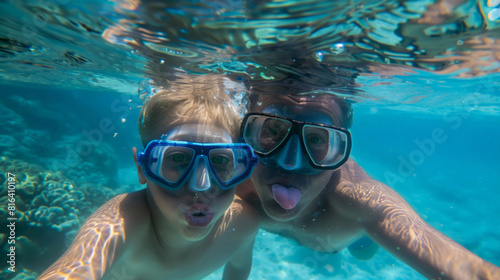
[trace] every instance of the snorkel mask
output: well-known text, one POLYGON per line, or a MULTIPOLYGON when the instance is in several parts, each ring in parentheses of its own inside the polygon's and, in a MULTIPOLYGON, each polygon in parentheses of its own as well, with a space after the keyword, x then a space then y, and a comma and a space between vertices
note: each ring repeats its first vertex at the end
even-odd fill
POLYGON ((243 121, 241 131, 244 141, 252 147, 262 163, 273 166, 278 166, 283 169, 294 172, 308 174, 317 173, 321 170, 330 170, 338 168, 347 161, 351 150, 352 142, 351 135, 348 130, 334 126, 293 120, 285 117, 264 113, 251 113, 246 115, 243 121), (308 160, 303 161, 304 153, 308 160))
POLYGON ((138 154, 138 163, 141 167, 146 177, 169 190, 177 190, 187 182, 188 178, 192 178, 189 183, 190 189, 196 191, 208 191, 211 187, 211 181, 215 181, 221 189, 227 190, 235 186, 248 178, 251 174, 258 161, 256 156, 249 145, 240 143, 204 143, 181 141, 176 141, 164 140, 165 136, 160 139, 149 142, 144 151, 138 154))

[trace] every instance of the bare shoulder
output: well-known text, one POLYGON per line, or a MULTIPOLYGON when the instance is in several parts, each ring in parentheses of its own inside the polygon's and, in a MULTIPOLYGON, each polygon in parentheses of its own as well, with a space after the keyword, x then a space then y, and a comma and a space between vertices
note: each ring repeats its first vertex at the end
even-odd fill
POLYGON ((253 235, 258 231, 260 222, 258 214, 254 207, 237 195, 235 197, 232 203, 226 212, 224 216, 224 221, 228 224, 233 228, 239 228, 240 234, 244 232, 249 235, 253 235))
MULTIPOLYGON (((76 238, 73 243, 75 243, 89 239, 91 239, 93 234, 100 233, 98 234, 104 233, 107 235, 110 229, 114 233, 120 233, 121 236, 124 226, 122 215, 123 213, 120 211, 122 202, 127 198, 128 194, 122 194, 114 197, 107 202, 94 212, 85 222, 80 229, 76 238)), ((100 236, 102 239, 102 235, 100 236)))
POLYGON ((92 214, 82 227, 81 231, 84 230, 94 228, 98 225, 101 227, 109 227, 111 226, 120 228, 128 233, 139 224, 149 220, 150 215, 149 213, 149 209, 146 202, 145 190, 141 190, 136 192, 118 195, 111 199, 92 214))
POLYGON ((362 218, 369 219, 382 212, 390 205, 398 207, 406 208, 410 207, 399 194, 384 184, 372 178, 353 160, 349 159, 341 168, 340 173, 340 177, 336 185, 331 187, 328 194, 329 202, 345 215, 352 216, 352 218, 362 218))
POLYGON ((251 204, 252 206, 257 207, 260 203, 259 197, 258 196, 255 190, 255 188, 250 178, 247 180, 239 184, 236 188, 236 196, 251 204))
POLYGON ((146 190, 145 189, 135 192, 126 194, 122 200, 119 207, 119 216, 124 220, 127 232, 133 231, 137 226, 142 225, 146 223, 150 223, 150 219, 151 215, 146 199, 146 190))

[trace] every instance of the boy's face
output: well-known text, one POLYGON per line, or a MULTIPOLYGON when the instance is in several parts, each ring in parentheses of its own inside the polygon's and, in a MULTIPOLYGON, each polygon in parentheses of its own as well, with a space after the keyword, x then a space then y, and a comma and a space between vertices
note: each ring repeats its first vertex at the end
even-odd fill
MULTIPOLYGON (((207 169, 208 167, 203 163, 195 165, 182 186, 176 190, 171 190, 152 181, 147 178, 147 185, 155 204, 166 219, 169 226, 189 240, 199 240, 205 237, 212 229, 215 224, 231 204, 234 197, 235 191, 234 187, 228 190, 222 190, 207 169), (207 189, 202 191, 199 189, 207 189)), ((214 126, 194 123, 180 125, 175 127, 164 127, 162 132, 160 132, 156 135, 166 134, 165 140, 194 142, 203 143, 232 143, 232 139, 226 131, 214 126)))
MULTIPOLYGON (((288 221, 300 216, 303 211, 312 208, 316 208, 320 194, 325 188, 332 177, 334 170, 319 170, 311 166, 308 158, 300 143, 300 136, 292 135, 279 151, 269 158, 259 158, 259 162, 251 177, 257 193, 268 216, 278 221, 288 221)), ((277 103, 271 103, 258 112, 276 115, 299 121, 329 125, 340 126, 340 106, 329 101, 329 107, 325 109, 325 103, 320 100, 309 98, 300 100, 281 100, 277 103)))

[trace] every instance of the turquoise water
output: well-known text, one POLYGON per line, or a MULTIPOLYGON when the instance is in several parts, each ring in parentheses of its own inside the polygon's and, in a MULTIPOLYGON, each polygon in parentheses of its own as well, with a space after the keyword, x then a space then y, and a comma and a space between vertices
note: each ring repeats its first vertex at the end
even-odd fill
MULTIPOLYGON (((10 274, 3 262, 1 278, 33 278, 60 256, 85 218, 113 195, 140 189, 133 164, 131 147, 140 147, 137 124, 141 101, 136 91, 146 85, 157 87, 168 85, 183 71, 201 73, 217 72, 252 80, 277 80, 291 72, 310 77, 328 77, 335 82, 335 90, 353 102, 354 113, 352 157, 373 177, 395 189, 431 225, 489 262, 500 266, 500 206, 497 201, 500 194, 500 135, 499 34, 498 1, 466 1, 454 9, 449 2, 447 12, 435 13, 444 6, 433 7, 431 1, 352 1, 348 4, 328 1, 296 2, 225 1, 193 2, 191 8, 169 2, 144 1, 135 8, 133 1, 86 1, 75 3, 64 1, 33 2, 6 1, 0 3, 2 14, 0 33, 1 92, 0 109, 0 166, 3 172, 13 172, 20 178, 17 207, 20 220, 16 229, 18 272, 10 274), (67 195, 65 201, 55 201, 62 195, 67 195), (51 207, 65 209, 59 213, 51 207), (438 142, 432 137, 439 132, 438 142)), ((334 255, 318 254, 281 237, 261 230, 256 241, 251 279, 425 279, 382 249, 368 262, 356 261, 347 251, 334 255)), ((7 213, 4 187, 0 208, 0 227, 5 228, 7 213)), ((7 250, 7 235, 2 231, 2 247, 7 250)), ((220 279, 220 270, 206 279, 220 279)))
MULTIPOLYGON (((371 176, 389 185, 400 193, 428 223, 483 258, 500 266, 500 229, 498 223, 500 208, 496 198, 500 195, 500 179, 498 175, 500 152, 500 116, 470 111, 450 111, 451 116, 462 116, 462 122, 458 127, 456 119, 445 118, 446 114, 436 114, 401 111, 356 107, 352 130, 354 145, 352 155, 371 176), (403 161, 401 157, 409 161, 410 155, 416 151, 427 151, 420 164, 414 165, 414 172, 400 173, 399 168, 403 161), (414 142, 431 138, 433 129, 442 129, 447 137, 443 143, 436 143, 433 152, 429 146, 423 149, 414 142)), ((111 188, 108 194, 135 190, 142 187, 137 182, 131 152, 132 146, 140 147, 137 129, 138 108, 131 108, 123 123, 124 112, 112 112, 109 104, 122 98, 114 92, 67 91, 49 88, 35 88, 5 87, 7 94, 2 101, 2 116, 7 107, 18 114, 11 132, 3 125, 0 135, 10 135, 16 139, 16 145, 1 148, 2 156, 9 156, 2 161, 17 159, 41 165, 53 170, 50 159, 58 160, 60 164, 56 166, 78 183, 90 182, 93 188, 104 186, 111 188), (103 133, 103 140, 90 155, 81 155, 81 162, 91 162, 86 172, 66 161, 71 152, 66 146, 72 142, 64 137, 73 135, 79 139, 88 139, 82 131, 91 131, 99 127, 99 122, 104 118, 109 118, 116 127, 111 133, 103 133), (113 167, 89 159, 99 155, 99 147, 107 146, 108 156, 114 159, 113 167), (23 153, 29 136, 44 148, 30 147, 23 153), (80 179, 81 173, 70 174, 72 169, 84 173, 86 177, 80 179), (83 95, 88 96, 87 102, 78 98, 83 95), (32 113, 33 105, 37 108, 37 114, 32 113), (114 179, 105 181, 106 176, 114 179)), ((345 279, 425 279, 382 249, 373 259, 367 262, 358 261, 345 251, 335 255, 319 254, 304 248, 289 240, 261 230, 255 245, 254 266, 251 279, 345 279)), ((36 262, 48 263, 50 259, 59 257, 56 253, 44 251, 46 247, 57 248, 62 239, 49 236, 43 238, 43 246, 38 244, 36 262)), ((20 227, 18 234, 30 237, 38 227, 20 227)), ((127 100, 124 104, 139 102, 137 96, 130 96, 131 102, 127 100)), ((207 279, 220 279, 221 271, 207 279)))

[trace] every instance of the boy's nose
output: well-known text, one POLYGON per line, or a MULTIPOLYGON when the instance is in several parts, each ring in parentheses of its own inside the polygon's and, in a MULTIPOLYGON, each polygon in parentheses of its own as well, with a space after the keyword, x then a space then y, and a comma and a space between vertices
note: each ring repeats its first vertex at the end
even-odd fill
POLYGON ((295 170, 301 168, 302 154, 302 150, 300 144, 300 140, 298 135, 294 133, 290 138, 286 144, 280 152, 279 159, 278 159, 280 167, 286 170, 295 170))
POLYGON ((210 175, 208 171, 208 165, 206 157, 198 157, 193 167, 193 172, 190 176, 189 185, 189 190, 194 192, 199 191, 205 191, 211 189, 210 175))

